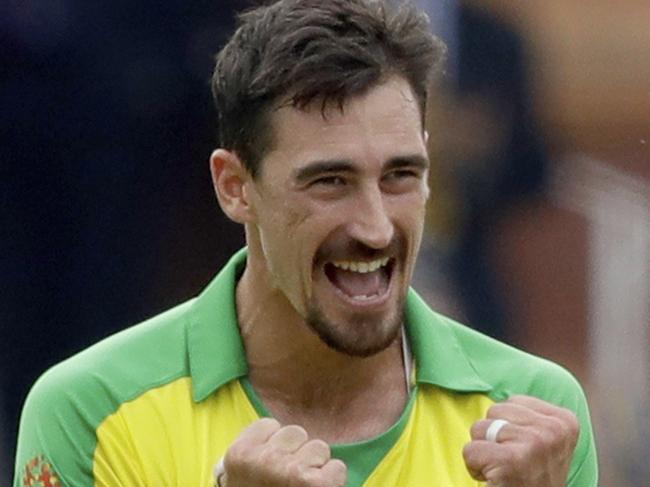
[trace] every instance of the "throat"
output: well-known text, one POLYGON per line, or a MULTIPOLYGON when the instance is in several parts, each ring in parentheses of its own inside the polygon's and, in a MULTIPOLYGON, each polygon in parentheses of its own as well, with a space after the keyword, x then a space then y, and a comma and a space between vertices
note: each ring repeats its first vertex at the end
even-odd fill
POLYGON ((404 374, 400 344, 397 342, 377 356, 367 359, 352 359, 368 366, 356 371, 354 363, 349 363, 336 374, 328 373, 315 364, 305 363, 298 367, 303 373, 289 381, 278 382, 277 368, 272 376, 253 367, 249 373, 249 396, 282 424, 297 424, 304 427, 310 436, 322 439, 329 443, 348 443, 371 439, 386 431, 398 421, 407 406, 409 394, 404 385, 404 374))
POLYGON ((368 390, 333 402, 331 392, 324 387, 309 397, 303 397, 301 401, 281 399, 275 394, 266 395, 262 390, 255 389, 254 393, 267 411, 283 425, 295 424, 304 427, 311 438, 318 438, 330 444, 343 444, 369 440, 375 438, 385 432, 398 422, 408 404, 408 396, 402 387, 397 386, 381 390, 368 390))

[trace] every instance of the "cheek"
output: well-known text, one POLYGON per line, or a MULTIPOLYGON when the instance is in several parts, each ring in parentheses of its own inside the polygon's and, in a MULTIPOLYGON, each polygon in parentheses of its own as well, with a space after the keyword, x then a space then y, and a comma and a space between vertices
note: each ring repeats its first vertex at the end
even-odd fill
POLYGON ((284 209, 286 221, 285 227, 289 233, 287 235, 297 231, 309 221, 311 214, 312 213, 297 205, 287 205, 284 209))
POLYGON ((256 201, 256 207, 257 225, 263 240, 269 244, 282 245, 284 240, 285 245, 290 243, 288 236, 295 232, 308 217, 307 213, 302 206, 281 194, 267 194, 265 198, 256 201))
POLYGON ((267 202, 258 213, 259 218, 257 226, 261 248, 275 286, 284 292, 296 306, 297 290, 304 287, 304 281, 310 280, 312 258, 317 246, 314 241, 316 233, 313 227, 315 221, 311 212, 306 205, 284 199, 283 201, 267 202))
POLYGON ((422 234, 424 225, 426 208, 426 199, 418 195, 418 196, 413 195, 399 200, 394 203, 397 215, 396 220, 403 228, 408 233, 412 235, 418 235, 422 234))
POLYGON ((314 201, 308 198, 297 198, 290 204, 285 207, 287 238, 302 240, 306 247, 309 247, 308 243, 315 239, 323 239, 344 220, 349 217, 350 209, 345 201, 333 202, 314 201))

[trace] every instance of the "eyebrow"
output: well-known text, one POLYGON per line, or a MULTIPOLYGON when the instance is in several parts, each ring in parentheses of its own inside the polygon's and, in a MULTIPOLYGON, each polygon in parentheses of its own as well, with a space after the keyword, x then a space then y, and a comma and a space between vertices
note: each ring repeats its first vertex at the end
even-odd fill
POLYGON ((423 171, 429 169, 430 163, 428 158, 419 154, 415 154, 411 155, 403 156, 398 156, 390 159, 385 163, 383 169, 384 171, 389 170, 401 168, 408 167, 419 169, 423 171))
MULTIPOLYGON (((299 185, 307 182, 316 176, 334 173, 349 173, 355 171, 355 166, 351 161, 345 160, 334 159, 330 160, 315 161, 295 170, 293 174, 293 178, 299 185)), ((384 163, 382 170, 384 171, 407 167, 416 168, 422 170, 428 169, 430 164, 428 158, 418 154, 393 157, 384 163)))
POLYGON ((301 184, 306 182, 318 175, 333 173, 351 172, 354 170, 353 165, 351 162, 344 160, 324 160, 322 161, 315 161, 295 170, 293 176, 294 180, 298 183, 301 184))

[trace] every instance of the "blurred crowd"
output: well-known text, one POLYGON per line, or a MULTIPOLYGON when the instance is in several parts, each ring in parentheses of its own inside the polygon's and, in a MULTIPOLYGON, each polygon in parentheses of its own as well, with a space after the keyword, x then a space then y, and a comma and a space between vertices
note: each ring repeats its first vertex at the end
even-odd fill
POLYGON ((243 239, 239 229, 220 215, 212 195, 207 159, 215 143, 216 127, 209 86, 214 54, 234 27, 234 11, 246 6, 244 1, 190 2, 48 0, 0 3, 0 95, 2 102, 0 161, 2 210, 0 261, 2 289, 0 356, 0 404, 3 453, 0 486, 8 485, 19 411, 29 387, 46 368, 107 335, 139 321, 197 293, 243 239))
MULTIPOLYGON (((215 53, 235 27, 234 13, 254 3, 250 0, 136 2, 63 0, 29 1, 0 3, 0 99, 2 103, 0 158, 0 274, 2 281, 0 312, 0 486, 9 485, 20 407, 32 382, 48 367, 96 341, 196 294, 243 241, 242 230, 222 217, 212 194, 207 159, 216 142, 217 125, 208 87, 215 53)), ((648 467, 650 417, 650 231, 650 149, 642 137, 624 150, 600 151, 576 137, 558 138, 559 129, 544 118, 543 80, 553 79, 554 63, 540 54, 541 36, 527 30, 519 12, 485 6, 483 2, 444 0, 415 0, 432 18, 432 29, 446 41, 450 53, 446 71, 436 83, 428 115, 432 163, 429 221, 414 284, 438 309, 486 333, 563 363, 585 383, 592 406, 603 466, 603 486, 637 486, 650 478, 648 467)))

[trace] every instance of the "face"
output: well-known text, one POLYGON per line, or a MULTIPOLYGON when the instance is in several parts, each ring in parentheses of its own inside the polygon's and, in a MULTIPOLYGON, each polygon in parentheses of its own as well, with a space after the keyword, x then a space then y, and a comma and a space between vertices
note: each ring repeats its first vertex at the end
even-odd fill
POLYGON ((277 299, 287 300, 292 310, 330 347, 352 356, 368 356, 386 348, 397 337, 402 322, 403 308, 422 234, 426 199, 428 195, 427 178, 428 161, 418 105, 407 82, 400 78, 393 78, 362 96, 348 100, 342 111, 333 107, 322 114, 320 103, 303 110, 284 106, 272 114, 275 139, 274 147, 262 161, 260 175, 251 183, 251 203, 254 219, 248 226, 249 259, 260 259, 277 299))

